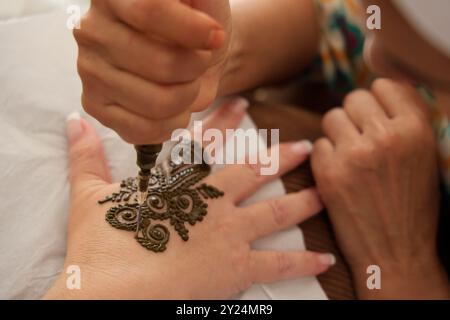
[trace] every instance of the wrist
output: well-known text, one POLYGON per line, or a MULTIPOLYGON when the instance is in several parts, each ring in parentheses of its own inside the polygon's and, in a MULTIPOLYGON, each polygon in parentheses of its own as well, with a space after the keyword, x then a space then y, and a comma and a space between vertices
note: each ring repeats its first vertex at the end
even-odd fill
POLYGON ((145 275, 141 274, 142 267, 134 268, 127 264, 113 263, 107 267, 95 267, 88 265, 80 265, 80 284, 79 288, 72 288, 70 278, 72 274, 67 274, 63 271, 67 269, 66 265, 53 285, 42 298, 45 300, 80 300, 103 299, 113 300, 126 299, 186 299, 187 297, 194 296, 186 292, 184 287, 179 287, 174 291, 167 287, 168 280, 158 272, 152 272, 151 269, 145 271, 145 275))
POLYGON ((380 289, 369 289, 368 278, 372 275, 367 273, 368 264, 364 266, 352 267, 352 271, 356 292, 359 299, 450 299, 450 287, 448 277, 444 269, 437 256, 422 259, 417 258, 406 261, 383 261, 376 265, 380 267, 380 289))
POLYGON ((100 288, 104 288, 106 287, 100 284, 102 278, 97 271, 97 277, 88 266, 84 265, 79 267, 79 274, 70 273, 66 273, 67 266, 64 266, 62 271, 52 286, 42 298, 45 300, 64 300, 87 299, 98 299, 101 293, 95 289, 100 288), (78 277, 75 279, 72 277, 78 277))

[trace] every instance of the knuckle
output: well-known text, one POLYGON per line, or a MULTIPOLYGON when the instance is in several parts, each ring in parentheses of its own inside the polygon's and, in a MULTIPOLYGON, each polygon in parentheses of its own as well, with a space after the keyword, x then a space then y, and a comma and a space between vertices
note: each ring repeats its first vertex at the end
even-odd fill
MULTIPOLYGON (((390 154, 390 149, 385 149, 388 147, 381 147, 375 142, 366 142, 350 147, 346 152, 346 158, 345 162, 355 169, 359 170, 363 172, 373 172, 378 170, 383 164, 386 160, 386 154, 390 154)), ((347 186, 351 186, 351 181, 349 181, 343 177, 342 181, 340 183, 347 186)))
POLYGON ((314 212, 317 212, 323 209, 323 205, 319 196, 317 189, 313 188, 305 190, 301 191, 304 195, 306 193, 308 196, 302 199, 305 205, 305 207, 314 212))
POLYGON ((140 0, 143 4, 143 9, 152 17, 157 17, 161 16, 165 13, 167 6, 166 7, 167 1, 155 0, 144 0, 146 1, 140 0))
POLYGON ((238 274, 241 280, 239 284, 239 291, 244 290, 251 286, 253 281, 252 276, 250 272, 251 268, 251 263, 249 245, 235 245, 230 252, 231 262, 235 269, 236 274, 238 274))
POLYGON ((383 78, 380 78, 373 81, 371 88, 372 91, 375 92, 379 93, 391 88, 393 84, 393 83, 391 80, 383 78))
POLYGON ((247 173, 245 175, 248 180, 250 184, 256 184, 261 178, 261 164, 259 163, 251 163, 251 161, 245 161, 245 162, 242 166, 243 170, 247 173))
POLYGON ((183 81, 193 81, 197 78, 204 74, 209 66, 210 57, 209 53, 204 54, 186 49, 181 49, 174 53, 174 58, 176 61, 176 66, 178 70, 178 74, 183 75, 183 81))
POLYGON ((279 276, 282 277, 290 273, 294 267, 293 262, 289 255, 285 252, 276 252, 275 254, 275 258, 277 266, 277 271, 279 276))
POLYGON ((186 111, 178 115, 174 118, 170 119, 167 123, 163 123, 161 128, 160 133, 165 135, 169 134, 171 136, 172 134, 176 129, 189 127, 188 126, 190 121, 191 115, 190 111, 186 111))
POLYGON ((159 103, 160 110, 159 110, 161 117, 165 118, 169 117, 173 117, 183 112, 188 109, 191 102, 191 98, 197 96, 197 88, 189 84, 184 84, 180 85, 176 85, 169 87, 163 88, 159 97, 160 100, 159 103))
POLYGON ((89 141, 81 141, 81 142, 77 144, 75 148, 72 148, 70 153, 72 161, 79 162, 83 161, 85 159, 89 159, 95 156, 97 151, 99 147, 98 143, 89 141))
POLYGON ((79 74, 82 81, 87 82, 91 80, 100 81, 102 78, 99 72, 98 68, 95 67, 94 64, 88 56, 89 55, 83 54, 85 53, 80 52, 77 62, 77 68, 78 74, 79 74))
MULTIPOLYGON (((82 30, 84 29, 80 28, 75 28, 72 30, 72 34, 76 42, 79 43, 82 39, 82 30)), ((81 23, 82 23, 84 18, 82 18, 80 22, 81 23)))
POLYGON ((143 137, 147 136, 143 134, 142 133, 137 127, 133 128, 129 128, 117 128, 115 129, 118 133, 121 138, 126 142, 132 144, 143 144, 143 137))
POLYGON ((285 206, 283 205, 279 199, 273 199, 267 202, 270 207, 270 209, 272 214, 273 220, 276 226, 281 227, 285 226, 288 220, 288 213, 285 206))
POLYGON ((315 141, 313 147, 313 151, 311 155, 311 167, 315 175, 320 173, 322 168, 323 167, 328 165, 327 157, 325 155, 326 145, 327 143, 326 138, 319 138, 319 139, 315 141))
POLYGON ((158 110, 159 117, 164 118, 170 117, 173 116, 178 113, 179 110, 185 106, 180 100, 179 102, 178 96, 176 92, 172 92, 172 90, 167 90, 166 92, 162 92, 158 99, 158 105, 155 106, 158 110))
POLYGON ((139 144, 146 144, 150 141, 156 141, 160 137, 161 127, 160 125, 156 124, 149 125, 145 123, 140 123, 132 125, 130 124, 123 128, 122 133, 123 136, 128 143, 139 144))
POLYGON ((192 59, 187 60, 185 66, 186 66, 186 70, 192 77, 201 75, 206 71, 208 67, 208 62, 203 59, 199 57, 192 57, 192 59))
POLYGON ((167 50, 167 51, 161 53, 156 56, 155 57, 156 64, 158 65, 161 71, 162 77, 163 77, 165 81, 173 81, 172 77, 173 78, 175 74, 179 71, 178 64, 178 58, 171 50, 167 50))
POLYGON ((130 3, 129 8, 129 12, 130 16, 138 21, 143 25, 148 21, 152 21, 156 17, 160 16, 164 13, 166 6, 166 1, 154 0, 135 0, 130 3))
POLYGON ((97 112, 95 111, 98 109, 98 105, 95 103, 94 99, 90 98, 90 96, 86 94, 86 93, 84 90, 81 99, 81 103, 83 108, 85 112, 94 117, 95 117, 97 112))
POLYGON ((376 154, 376 150, 372 144, 366 143, 360 143, 358 144, 354 144, 348 147, 346 151, 346 156, 348 160, 353 162, 354 163, 360 163, 365 164, 372 163, 376 154))
POLYGON ((340 185, 342 180, 342 176, 340 172, 335 167, 329 166, 324 166, 316 175, 317 184, 322 192, 328 190, 333 190, 335 187, 340 185))
POLYGON ((161 83, 194 83, 204 72, 206 70, 201 63, 195 59, 192 59, 189 54, 184 53, 171 50, 165 50, 159 53, 154 56, 156 63, 159 66, 158 70, 161 83))
POLYGON ((419 136, 419 137, 428 135, 428 134, 432 132, 431 127, 427 122, 427 121, 418 115, 410 115, 405 121, 407 128, 408 133, 410 133, 415 136, 419 136))
POLYGON ((77 61, 77 70, 81 80, 83 80, 90 77, 90 69, 84 59, 80 56, 77 61))
POLYGON ((180 95, 180 105, 184 108, 181 110, 189 108, 190 105, 194 103, 200 92, 201 88, 201 80, 199 79, 196 81, 190 82, 190 83, 184 86, 181 94, 180 95), (185 106, 187 105, 188 107, 185 106))
POLYGON ((358 105, 361 101, 363 99, 369 94, 370 94, 367 90, 361 89, 357 89, 348 94, 344 99, 344 107, 348 108, 348 106, 353 105, 358 105))
POLYGON ((388 123, 387 125, 387 121, 374 117, 370 117, 370 118, 366 120, 367 126, 371 131, 376 133, 378 132, 382 132, 387 129, 388 123))
POLYGON ((413 146, 418 145, 426 146, 431 148, 435 148, 437 143, 434 135, 433 130, 429 123, 423 118, 418 115, 412 115, 405 120, 404 130, 402 134, 400 132, 398 135, 403 137, 410 143, 406 143, 411 147, 415 147, 413 146))
POLYGON ((72 33, 76 41, 79 45, 83 45, 88 46, 97 43, 97 44, 102 42, 102 34, 99 29, 96 23, 97 18, 91 9, 90 11, 81 18, 80 23, 81 28, 74 28, 72 33))
POLYGON ((222 234, 229 235, 235 232, 236 228, 234 221, 229 217, 223 217, 219 223, 218 221, 217 227, 218 231, 222 234))
POLYGON ((133 32, 128 32, 126 36, 126 44, 129 49, 130 52, 136 51, 134 49, 139 47, 138 44, 141 40, 141 36, 137 33, 133 32))
POLYGON ((379 130, 375 136, 374 135, 375 148, 383 152, 386 151, 391 151, 395 150, 398 140, 398 135, 392 130, 387 129, 383 130, 379 130))
POLYGON ((333 108, 324 115, 322 123, 323 128, 326 128, 332 124, 337 116, 341 113, 345 111, 342 110, 342 108, 333 108))
POLYGON ((118 134, 121 138, 123 140, 127 143, 132 144, 137 144, 137 143, 134 139, 130 132, 128 131, 125 132, 120 130, 117 130, 118 134))
POLYGON ((322 137, 318 139, 314 142, 313 152, 313 156, 319 156, 323 153, 321 151, 326 148, 327 143, 327 139, 323 137, 322 137))
POLYGON ((80 44, 88 43, 87 39, 89 38, 86 31, 87 27, 85 26, 88 25, 86 16, 85 16, 81 18, 80 23, 82 27, 80 28, 74 28, 72 31, 72 33, 77 43, 80 44))

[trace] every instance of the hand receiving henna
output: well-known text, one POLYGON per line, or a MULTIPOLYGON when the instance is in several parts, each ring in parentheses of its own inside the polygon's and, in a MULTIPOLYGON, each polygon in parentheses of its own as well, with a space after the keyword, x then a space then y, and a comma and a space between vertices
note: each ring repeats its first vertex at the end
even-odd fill
MULTIPOLYGON (((134 240, 134 233, 112 228, 105 220, 105 213, 108 209, 108 204, 99 205, 97 201, 120 190, 120 185, 110 183, 109 173, 99 140, 92 128, 85 120, 68 122, 68 134, 70 147, 71 209, 68 234, 66 265, 76 264, 80 266, 82 274, 82 288, 76 292, 66 290, 64 274, 60 277, 45 298, 108 298, 116 299, 185 298, 229 298, 247 288, 253 283, 264 283, 323 273, 334 263, 333 255, 304 251, 281 252, 277 251, 256 251, 251 249, 250 243, 257 239, 295 225, 317 213, 321 208, 316 192, 311 189, 244 207, 236 206, 260 187, 297 166, 307 158, 310 150, 308 143, 293 143, 280 145, 280 169, 277 176, 259 176, 259 165, 232 165, 206 177, 196 185, 206 184, 224 192, 223 196, 213 199, 201 199, 208 205, 206 214, 201 221, 187 227, 189 231, 189 242, 173 233, 165 251, 156 253, 147 250, 134 240)), ((235 128, 240 122, 244 113, 242 100, 226 103, 202 123, 205 128, 214 127, 224 132, 226 128, 235 128)), ((166 220, 156 222, 171 230, 175 229, 166 220)))

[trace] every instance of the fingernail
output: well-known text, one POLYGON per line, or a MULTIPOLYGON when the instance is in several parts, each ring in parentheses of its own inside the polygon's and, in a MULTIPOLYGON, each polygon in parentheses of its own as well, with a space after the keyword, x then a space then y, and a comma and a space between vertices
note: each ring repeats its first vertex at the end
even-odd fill
POLYGON ((248 100, 240 97, 241 98, 236 98, 236 99, 232 101, 232 103, 231 107, 233 112, 239 114, 246 110, 249 106, 250 105, 248 100))
POLYGON ((319 262, 324 265, 331 266, 336 264, 336 259, 334 255, 330 253, 325 253, 327 254, 323 254, 319 255, 319 262))
POLYGON ((212 29, 214 30, 210 31, 208 40, 207 44, 207 48, 210 49, 218 49, 222 44, 224 40, 225 36, 225 32, 219 29, 212 29))
POLYGON ((74 141, 80 137, 83 131, 83 129, 81 125, 81 117, 79 113, 78 112, 74 112, 70 114, 69 114, 66 119, 66 128, 67 136, 70 142, 74 141))
POLYGON ((300 155, 306 154, 310 154, 312 152, 313 148, 313 144, 308 140, 305 140, 292 144, 291 148, 292 152, 293 152, 300 155))

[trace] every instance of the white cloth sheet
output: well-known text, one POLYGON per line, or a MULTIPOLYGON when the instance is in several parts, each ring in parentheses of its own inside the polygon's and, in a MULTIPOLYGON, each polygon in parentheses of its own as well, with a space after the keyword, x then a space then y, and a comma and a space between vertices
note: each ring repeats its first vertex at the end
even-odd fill
MULTIPOLYGON (((0 214, 0 299, 40 298, 61 271, 65 253, 68 206, 67 147, 65 135, 65 117, 73 111, 81 111, 80 100, 81 85, 76 73, 76 46, 66 25, 67 15, 59 12, 8 23, 0 23, 0 196, 2 207, 0 214)), ((244 299, 327 299, 324 293, 314 276, 302 279, 285 281, 269 285, 255 285, 237 298, 244 299)), ((101 126, 93 119, 83 114, 97 129, 100 134, 106 150, 107 158, 115 180, 119 180, 135 174, 134 149, 120 140, 114 132, 101 126)), ((255 242, 254 248, 267 249, 300 250, 304 248, 302 233, 297 227, 255 242)), ((249 202, 284 194, 282 183, 278 180, 262 189, 249 202)), ((246 128, 254 126, 248 116, 241 126, 246 128)))

